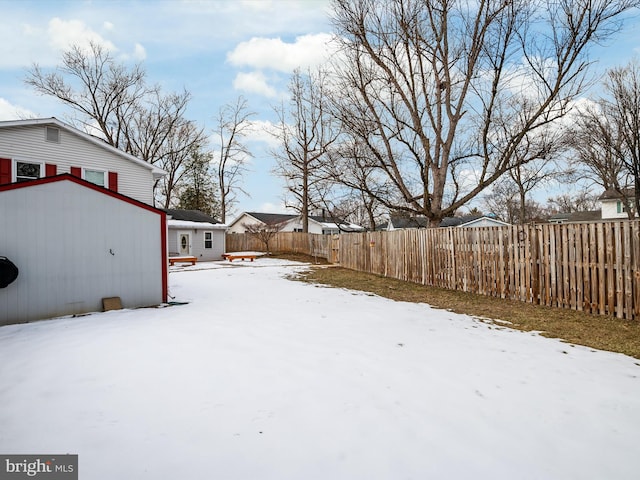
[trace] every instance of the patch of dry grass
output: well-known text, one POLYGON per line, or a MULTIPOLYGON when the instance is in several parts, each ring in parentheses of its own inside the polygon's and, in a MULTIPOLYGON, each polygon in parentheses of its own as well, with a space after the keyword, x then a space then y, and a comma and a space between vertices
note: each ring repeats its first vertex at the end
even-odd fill
MULTIPOLYGON (((640 359, 640 322, 632 322, 604 316, 598 316, 575 311, 529 304, 521 302, 425 286, 365 273, 357 272, 338 267, 312 267, 297 278, 306 282, 368 292, 394 300, 429 304, 436 307, 485 319, 500 320, 499 325, 526 331, 539 331, 545 336, 561 339, 570 344, 577 344, 599 349, 622 353, 640 359)), ((297 260, 302 260, 305 256, 299 256, 297 260)))

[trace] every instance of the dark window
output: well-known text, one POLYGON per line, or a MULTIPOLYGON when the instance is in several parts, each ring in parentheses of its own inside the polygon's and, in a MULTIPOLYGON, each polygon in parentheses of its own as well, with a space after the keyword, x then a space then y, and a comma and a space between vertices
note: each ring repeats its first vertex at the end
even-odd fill
POLYGON ((206 249, 210 249, 213 247, 212 232, 204 232, 204 248, 206 249))
POLYGON ((16 161, 16 182, 21 182, 36 179, 41 177, 41 166, 39 163, 35 163, 16 161))

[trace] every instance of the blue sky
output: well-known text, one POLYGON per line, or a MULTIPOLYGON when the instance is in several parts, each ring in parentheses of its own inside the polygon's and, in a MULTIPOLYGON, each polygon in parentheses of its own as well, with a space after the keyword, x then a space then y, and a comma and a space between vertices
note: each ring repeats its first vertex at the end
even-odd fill
MULTIPOLYGON (((274 121, 273 108, 284 97, 289 76, 294 68, 312 66, 321 62, 327 51, 326 44, 331 29, 327 14, 330 0, 168 0, 164 1, 86 0, 0 0, 0 120, 8 120, 26 116, 57 117, 64 121, 69 111, 56 100, 38 96, 22 82, 25 72, 34 62, 49 69, 59 63, 61 53, 71 45, 95 41, 109 48, 115 56, 125 62, 142 61, 151 82, 160 84, 166 92, 186 89, 193 94, 187 116, 211 133, 218 108, 242 95, 247 99, 258 123, 274 121)), ((270 173, 274 163, 267 152, 266 136, 257 134, 249 144, 254 156, 243 185, 252 197, 240 196, 235 214, 246 210, 282 212, 282 181, 270 173)), ((622 32, 606 45, 593 49, 594 73, 603 72, 606 68, 624 64, 640 51, 639 18, 630 18, 622 32)))
MULTIPOLYGON (((59 101, 37 95, 22 82, 26 71, 34 62, 45 68, 52 68, 60 62, 61 54, 70 44, 96 41, 110 49, 123 62, 143 62, 151 82, 160 84, 166 92, 186 89, 193 95, 186 115, 211 133, 218 108, 242 95, 247 99, 258 123, 274 121, 273 106, 279 104, 285 94, 290 74, 294 68, 314 65, 322 60, 330 29, 326 13, 329 0, 186 1, 122 0, 66 1, 46 0, 32 1, 0 0, 0 121, 27 116, 47 117, 55 116, 64 121, 69 112, 59 101)), ((252 197, 240 195, 236 213, 247 210, 282 211, 282 181, 269 173, 274 165, 267 151, 267 136, 257 133, 249 145, 254 155, 242 186, 252 197)))

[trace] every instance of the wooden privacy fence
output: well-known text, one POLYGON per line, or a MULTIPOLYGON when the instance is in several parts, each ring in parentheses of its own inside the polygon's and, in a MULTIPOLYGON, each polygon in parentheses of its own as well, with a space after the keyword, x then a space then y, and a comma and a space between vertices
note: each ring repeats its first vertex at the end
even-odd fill
POLYGON ((615 315, 619 318, 640 319, 640 222, 619 221, 602 223, 557 225, 550 224, 502 227, 427 229, 340 235, 340 264, 345 267, 427 285, 563 308, 567 308, 599 314, 615 315))
MULTIPOLYGON (((338 263, 338 259, 336 255, 331 255, 332 237, 328 235, 312 234, 305 234, 297 232, 277 232, 269 242, 269 250, 272 252, 300 253, 328 259, 334 263, 338 263)), ((241 251, 266 251, 265 244, 254 235, 248 234, 239 234, 235 233, 226 235, 226 252, 241 251)))
MULTIPOLYGON (((349 233, 336 236, 309 235, 298 233, 279 233, 272 243, 271 250, 315 254, 347 268, 427 285, 557 307, 577 310, 629 319, 640 319, 640 221, 617 221, 600 223, 556 225, 546 224, 502 227, 413 229, 388 232, 349 233)), ((244 235, 227 235, 227 250, 263 249, 261 242, 253 243, 244 235)))

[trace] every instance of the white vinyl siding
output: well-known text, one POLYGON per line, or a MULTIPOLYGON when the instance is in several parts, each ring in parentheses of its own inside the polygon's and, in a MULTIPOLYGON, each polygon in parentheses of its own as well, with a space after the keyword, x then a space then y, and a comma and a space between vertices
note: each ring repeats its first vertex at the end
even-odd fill
POLYGON ((191 245, 190 255, 197 257, 198 261, 220 261, 225 250, 226 238, 226 229, 217 229, 212 231, 194 228, 190 229, 172 226, 172 221, 169 219, 169 227, 168 246, 169 256, 179 256, 180 248, 179 242, 181 233, 187 233, 190 235, 191 245), (211 234, 211 247, 207 247, 207 234, 211 234))
POLYGON ((245 225, 264 225, 262 222, 244 213, 240 217, 231 224, 228 230, 228 233, 244 233, 246 230, 245 225))
POLYGON ((601 205, 602 219, 624 219, 629 218, 627 214, 624 210, 624 206, 622 202, 618 200, 614 199, 601 200, 601 205))
POLYGON ((164 254, 161 241, 161 215, 157 213, 72 182, 63 180, 0 192, 0 217, 4 223, 0 233, 1 254, 11 260, 20 270, 18 278, 7 288, 0 289, 0 325, 70 314, 102 310, 101 300, 105 297, 120 296, 125 309, 162 303, 162 269, 164 254))
MULTIPOLYGON (((153 187, 154 183, 152 171, 145 166, 134 162, 110 150, 94 144, 82 137, 67 130, 60 131, 60 143, 46 141, 45 125, 33 125, 29 126, 19 126, 0 129, 0 157, 18 159, 44 164, 56 164, 58 174, 70 173, 71 167, 79 167, 85 170, 108 171, 118 172, 118 192, 153 206, 153 187)), ((40 175, 44 176, 44 169, 40 175)))

